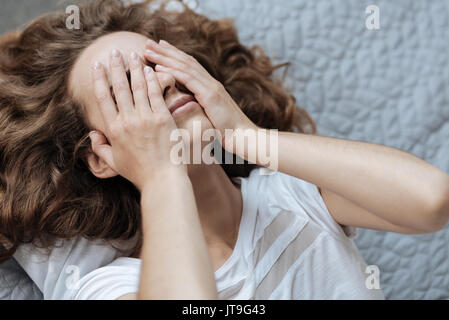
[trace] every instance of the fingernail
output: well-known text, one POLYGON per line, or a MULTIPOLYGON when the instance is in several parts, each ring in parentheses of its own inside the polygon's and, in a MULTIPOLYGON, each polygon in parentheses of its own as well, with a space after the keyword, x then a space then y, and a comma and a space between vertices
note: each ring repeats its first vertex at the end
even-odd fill
POLYGON ((113 57, 120 57, 120 53, 117 49, 113 49, 111 53, 113 57))
POLYGON ((132 53, 131 51, 130 57, 133 64, 133 65, 138 66, 139 64, 139 56, 133 51, 132 53))
POLYGON ((102 65, 97 61, 95 61, 92 65, 92 75, 93 79, 101 79, 102 75, 101 69, 102 71, 102 65))
POLYGON ((154 52, 154 51, 146 49, 146 51, 145 49, 146 54, 150 55, 154 55, 153 56, 157 54, 154 52))
POLYGON ((97 61, 95 61, 92 65, 92 69, 95 71, 97 71, 101 69, 101 64, 97 61))
POLYGON ((144 69, 145 74, 150 75, 152 71, 152 68, 148 66, 145 66, 144 69))
POLYGON ((147 42, 148 44, 153 45, 157 45, 157 42, 151 39, 150 38, 147 42))

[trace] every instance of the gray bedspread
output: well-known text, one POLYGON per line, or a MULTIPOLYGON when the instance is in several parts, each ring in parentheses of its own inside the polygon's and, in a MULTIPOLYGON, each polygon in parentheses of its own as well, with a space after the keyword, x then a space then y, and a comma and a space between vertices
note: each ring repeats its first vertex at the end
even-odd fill
MULTIPOLYGON (((383 144, 412 153, 449 172, 449 30, 449 0, 378 0, 374 1, 352 0, 225 0, 199 0, 198 11, 214 17, 231 17, 235 19, 241 39, 246 44, 261 44, 276 62, 291 61, 287 84, 301 105, 309 111, 317 123, 319 134, 383 144), (368 30, 365 24, 366 17, 365 8, 369 5, 377 5, 380 10, 380 29, 368 30)), ((439 232, 425 235, 404 235, 366 230, 360 230, 356 242, 368 264, 379 266, 381 286, 388 299, 449 299, 449 232, 447 228, 439 232)), ((0 298, 39 298, 39 294, 20 269, 15 269, 13 262, 0 266, 0 270, 19 285, 12 291, 0 290, 0 298)))

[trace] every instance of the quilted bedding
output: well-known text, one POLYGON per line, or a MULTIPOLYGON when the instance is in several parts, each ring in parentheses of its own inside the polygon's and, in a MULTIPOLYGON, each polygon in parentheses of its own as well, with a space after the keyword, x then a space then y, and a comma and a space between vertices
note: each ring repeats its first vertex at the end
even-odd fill
MULTIPOLYGON (((318 125, 319 134, 383 144, 410 152, 449 173, 449 33, 449 0, 422 1, 418 0, 286 0, 282 1, 258 0, 198 0, 197 11, 213 17, 234 17, 242 41, 246 44, 260 44, 276 62, 291 61, 286 83, 301 105, 307 109, 318 125), (380 29, 368 30, 364 22, 369 15, 365 10, 368 5, 376 5, 380 10, 380 29)), ((449 299, 449 228, 436 233, 424 235, 404 235, 359 229, 356 243, 368 264, 378 266, 380 270, 380 283, 387 299, 449 299)), ((15 290, 10 294, 0 291, 0 298, 39 298, 39 294, 20 271, 12 272, 12 261, 9 266, 11 279, 21 280, 23 290, 15 290)), ((3 264, 0 269, 9 268, 3 264)))
MULTIPOLYGON (((418 0, 289 0, 279 1, 199 0, 199 10, 213 17, 234 17, 242 41, 246 44, 261 44, 276 62, 291 61, 286 83, 297 99, 298 103, 306 108, 316 122, 321 135, 373 142, 397 148, 412 153, 449 173, 449 49, 449 0, 422 1, 418 0), (370 5, 375 5, 379 8, 380 24, 378 30, 368 30, 364 21, 371 15, 364 10, 370 5)), ((355 241, 367 263, 378 266, 380 271, 380 284, 387 299, 449 299, 449 228, 436 233, 424 235, 406 235, 358 229, 359 235, 355 241)))

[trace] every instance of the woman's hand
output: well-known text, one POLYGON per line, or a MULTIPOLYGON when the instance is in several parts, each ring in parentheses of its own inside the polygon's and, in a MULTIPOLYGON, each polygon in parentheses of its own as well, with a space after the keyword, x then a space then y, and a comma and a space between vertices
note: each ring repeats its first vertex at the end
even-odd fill
POLYGON ((100 132, 96 131, 90 133, 94 152, 100 157, 116 172, 130 181, 141 191, 147 183, 157 174, 166 172, 174 168, 186 172, 185 165, 173 163, 170 158, 170 151, 174 143, 170 141, 170 135, 172 131, 178 129, 165 103, 157 77, 150 67, 143 68, 143 63, 136 53, 131 54, 129 64, 130 68, 132 93, 126 75, 122 56, 118 50, 112 50, 110 58, 110 76, 117 106, 111 96, 109 86, 103 66, 97 62, 93 64, 93 81, 96 99, 104 121, 105 129, 105 134, 110 144, 100 132))
POLYGON ((256 130, 257 126, 245 115, 220 82, 213 78, 196 59, 163 40, 161 40, 159 44, 150 39, 147 43, 147 49, 144 56, 150 61, 156 64, 155 70, 172 74, 177 81, 181 83, 194 94, 197 101, 204 109, 206 114, 215 128, 219 130, 222 136, 222 145, 228 151, 232 152, 235 150, 229 150, 226 143, 231 137, 224 137, 225 129, 231 129, 234 134, 237 129, 245 130, 250 129, 256 130))

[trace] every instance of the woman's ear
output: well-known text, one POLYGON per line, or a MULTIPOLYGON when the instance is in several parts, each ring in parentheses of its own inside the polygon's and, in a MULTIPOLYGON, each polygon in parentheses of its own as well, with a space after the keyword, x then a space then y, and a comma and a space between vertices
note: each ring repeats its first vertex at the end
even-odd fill
POLYGON ((114 177, 119 174, 103 159, 105 152, 110 151, 110 147, 105 136, 98 132, 91 132, 89 136, 91 141, 92 147, 93 152, 88 154, 86 159, 90 170, 96 177, 104 179, 114 177))

